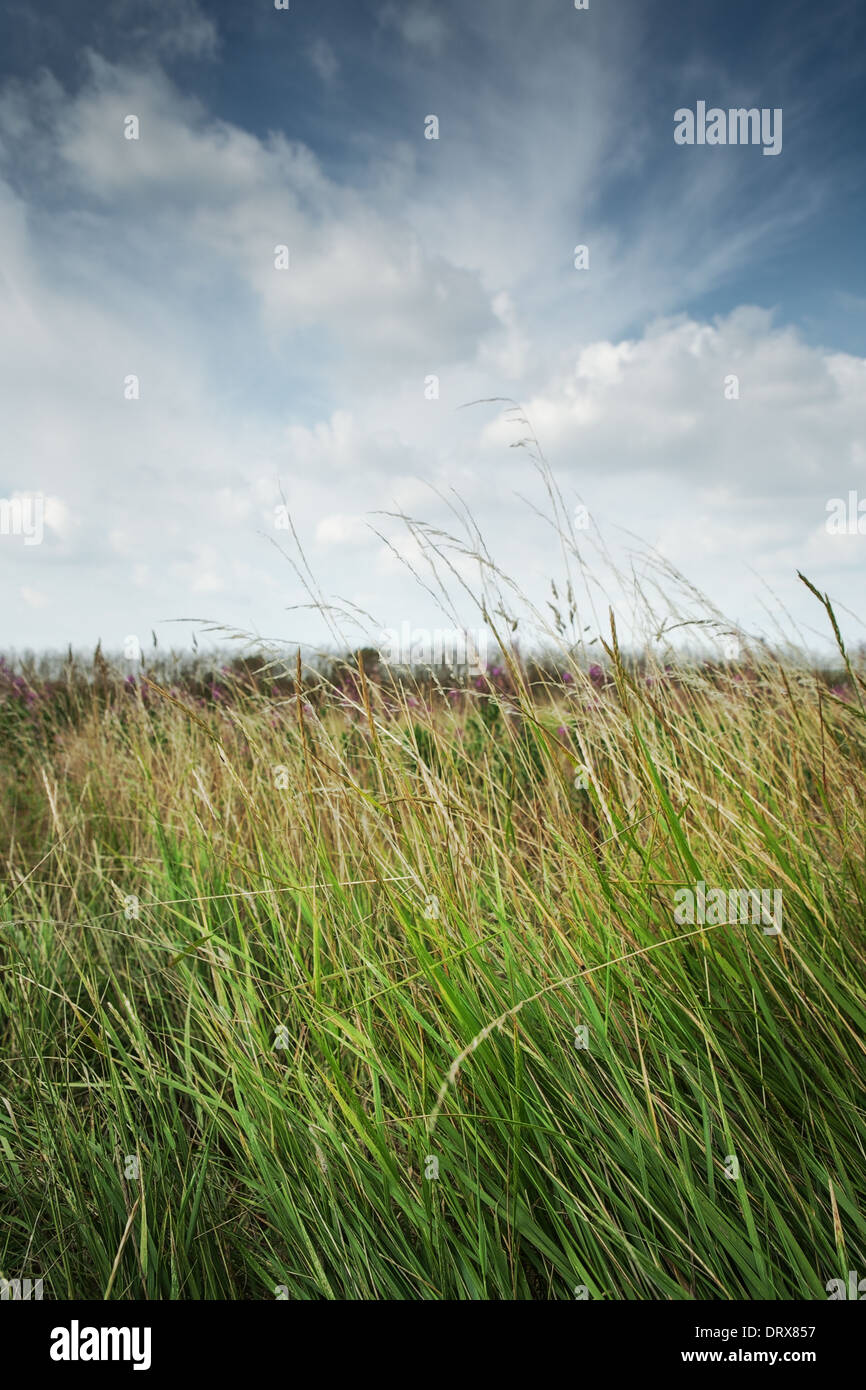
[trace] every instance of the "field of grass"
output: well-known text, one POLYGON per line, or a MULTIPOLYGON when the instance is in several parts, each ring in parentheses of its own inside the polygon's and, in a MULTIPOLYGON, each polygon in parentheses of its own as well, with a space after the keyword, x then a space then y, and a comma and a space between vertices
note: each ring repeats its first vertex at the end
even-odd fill
POLYGON ((238 660, 211 677, 169 680, 146 662, 134 680, 97 657, 91 670, 71 661, 51 679, 3 666, 0 682, 0 1276, 44 1278, 46 1299, 826 1299, 826 1281, 866 1267, 863 1099, 866 739, 861 668, 841 658, 835 682, 806 661, 749 649, 734 663, 624 661, 609 625, 591 665, 577 646, 533 664, 508 649, 482 678, 389 679, 370 656, 276 677, 238 660), (785 922, 778 936, 755 924, 677 923, 674 894, 695 885, 782 890, 785 922))

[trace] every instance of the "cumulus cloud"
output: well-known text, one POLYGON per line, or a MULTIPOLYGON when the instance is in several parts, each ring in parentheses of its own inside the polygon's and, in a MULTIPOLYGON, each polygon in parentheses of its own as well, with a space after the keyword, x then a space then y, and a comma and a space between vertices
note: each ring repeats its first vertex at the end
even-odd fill
MULTIPOLYGON (((524 406, 549 451, 574 461, 574 467, 597 466, 604 475, 650 470, 680 476, 699 488, 720 480, 737 486, 741 498, 784 492, 788 496, 826 490, 861 472, 866 435, 866 359, 808 346, 792 326, 776 326, 771 311, 746 306, 706 324, 685 316, 655 321, 639 339, 592 342, 580 351, 574 366, 558 374, 524 406)), ((504 415, 485 428, 486 443, 500 447, 507 442, 511 429, 504 415)))
MULTIPOLYGON (((500 325, 477 272, 453 264, 425 244, 418 230, 380 204, 376 189, 365 196, 330 179, 308 147, 277 134, 259 139, 223 121, 209 120, 197 102, 181 97, 163 73, 127 71, 90 54, 91 81, 72 102, 50 77, 9 92, 0 106, 0 143, 16 173, 35 164, 44 184, 62 185, 78 206, 61 224, 73 245, 86 229, 88 247, 100 239, 125 245, 130 260, 123 269, 162 275, 166 290, 180 278, 189 284, 207 257, 220 288, 252 290, 263 326, 274 343, 312 327, 347 354, 362 350, 367 364, 393 365, 473 356, 480 338, 500 325)), ((101 269, 110 274, 111 258, 101 269)))

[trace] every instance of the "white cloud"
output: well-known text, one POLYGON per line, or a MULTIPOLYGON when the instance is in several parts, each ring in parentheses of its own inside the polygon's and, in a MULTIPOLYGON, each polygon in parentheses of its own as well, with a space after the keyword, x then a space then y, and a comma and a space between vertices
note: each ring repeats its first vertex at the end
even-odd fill
POLYGON ((447 27, 441 17, 430 6, 416 3, 398 5, 390 3, 383 6, 380 12, 380 21, 384 26, 395 29, 407 44, 413 47, 428 50, 434 54, 441 53, 447 38, 447 27))
POLYGON ((114 0, 113 19, 118 25, 126 30, 130 41, 167 58, 211 59, 216 56, 219 46, 217 30, 213 21, 195 0, 114 0))
POLYGON ((315 538, 320 546, 355 546, 367 544, 373 539, 367 520, 364 516, 348 516, 340 514, 334 514, 322 518, 316 527, 315 538))
POLYGON ((331 45, 323 37, 318 37, 309 48, 309 59, 314 69, 326 84, 332 83, 339 70, 339 62, 331 45))
MULTIPOLYGON (((104 211, 86 213, 88 240, 113 236, 115 259, 122 243, 127 249, 125 272, 156 274, 155 252, 165 246, 162 265, 166 291, 173 280, 186 287, 201 277, 203 260, 220 287, 253 290, 261 319, 274 346, 310 329, 365 365, 363 369, 473 357, 483 336, 500 328, 478 273, 446 260, 394 209, 382 207, 377 188, 365 196, 328 178, 310 150, 275 133, 263 141, 220 120, 209 120, 199 104, 181 96, 162 73, 127 71, 90 54, 90 83, 71 101, 54 82, 12 92, 0 105, 0 140, 7 151, 14 147, 16 168, 35 161, 47 182, 64 184, 83 204, 98 200, 104 211), (125 139, 124 123, 128 115, 137 116, 139 139, 125 139), (280 246, 288 247, 289 268, 276 268, 280 246)), ((80 238, 84 229, 80 213, 65 231, 80 238)))
MULTIPOLYGON (((866 359, 809 347, 792 327, 775 327, 770 312, 745 306, 709 325, 684 317, 653 322, 640 340, 594 342, 581 351, 574 368, 560 371, 524 406, 549 454, 574 459, 576 472, 589 465, 607 475, 656 470, 698 486, 735 483, 741 497, 784 492, 791 496, 823 493, 829 485, 842 487, 852 468, 862 465, 866 426, 866 359)), ((510 440, 511 429, 503 415, 486 427, 485 442, 499 449, 510 440)))
POLYGON ((49 600, 45 594, 39 591, 33 589, 28 586, 21 586, 19 592, 23 602, 32 608, 43 608, 48 604, 49 600))

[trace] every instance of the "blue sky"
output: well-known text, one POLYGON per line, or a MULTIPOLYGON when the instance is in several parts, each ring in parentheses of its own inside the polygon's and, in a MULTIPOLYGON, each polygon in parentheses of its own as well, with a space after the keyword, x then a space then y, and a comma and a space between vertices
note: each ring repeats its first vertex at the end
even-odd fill
MULTIPOLYGON (((569 506, 583 501, 599 528, 580 538, 590 576, 623 613, 659 572, 636 535, 750 632, 817 619, 796 568, 837 597, 856 641, 866 536, 827 533, 827 500, 866 488, 866 286, 862 267, 865 14, 860 5, 658 3, 477 0, 473 5, 292 0, 290 6, 143 0, 69 4, 8 4, 0 17, 0 315, 1 498, 45 496, 43 543, 0 533, 1 647, 120 646, 130 633, 181 643, 203 627, 169 620, 194 617, 293 641, 327 638, 273 519, 284 495, 320 594, 369 617, 339 629, 352 642, 383 627, 442 621, 409 569, 426 565, 423 544, 385 512, 404 511, 436 528, 454 527, 446 497, 464 500, 497 562, 538 603, 563 572, 542 519, 543 493, 514 423, 500 406, 458 407, 482 397, 512 397, 523 404, 569 506), (759 146, 676 146, 673 112, 697 105, 783 110, 782 152, 767 158, 759 146), (602 537, 619 569, 603 580, 602 537), (137 142, 122 138, 129 112, 141 123, 137 142), (289 246, 289 270, 274 269, 274 247, 289 246), (140 400, 123 399, 127 375, 139 377, 140 400), (589 269, 574 268, 575 245, 589 246, 589 269), (439 118, 439 140, 424 139, 428 114, 439 118), (734 373, 740 396, 726 399, 723 382, 734 373)), ((475 567, 455 550, 456 573, 470 581, 475 567)))

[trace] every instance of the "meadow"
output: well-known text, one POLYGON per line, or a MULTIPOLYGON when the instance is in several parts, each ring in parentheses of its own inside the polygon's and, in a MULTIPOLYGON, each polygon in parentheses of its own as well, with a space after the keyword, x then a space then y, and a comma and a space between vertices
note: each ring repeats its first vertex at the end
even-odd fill
MULTIPOLYGON (((388 670, 371 649, 295 667, 261 653, 167 665, 149 651, 133 675, 98 652, 88 664, 72 656, 49 674, 27 661, 0 666, 0 1277, 43 1277, 46 1299, 825 1300, 827 1281, 866 1269, 863 1100, 866 727, 863 664, 840 644, 833 670, 793 651, 745 645, 735 660, 622 651, 610 619, 590 652, 570 635, 574 604, 555 591, 549 643, 529 658, 488 608, 501 648, 484 673, 388 670), (751 922, 675 921, 675 894, 700 884, 781 892, 784 924, 776 935, 751 922)), ((816 614, 833 631, 833 611, 816 590, 816 614)))

